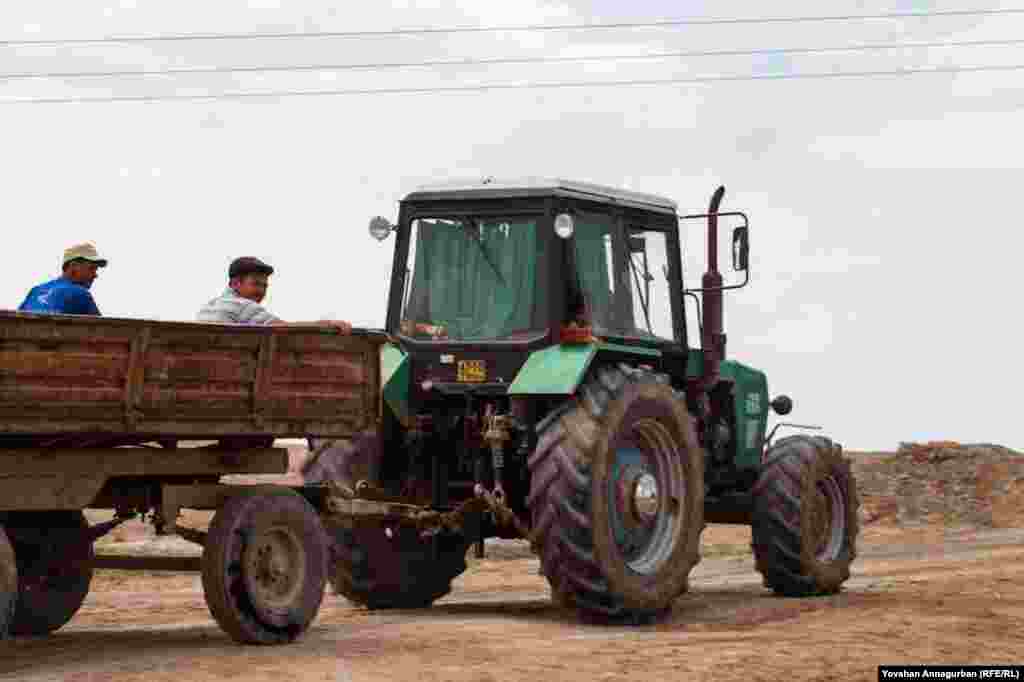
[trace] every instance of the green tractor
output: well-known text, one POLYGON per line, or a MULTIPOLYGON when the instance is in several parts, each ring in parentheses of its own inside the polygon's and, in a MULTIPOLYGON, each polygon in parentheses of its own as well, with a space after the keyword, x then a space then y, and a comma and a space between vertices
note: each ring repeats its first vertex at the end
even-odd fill
POLYGON ((835 593, 848 578, 858 532, 856 484, 840 446, 823 436, 792 435, 774 442, 766 431, 769 410, 786 415, 793 405, 786 395, 769 400, 765 373, 726 357, 722 293, 749 282, 749 229, 745 214, 718 212, 725 188, 717 189, 705 214, 680 216, 675 202, 661 197, 564 180, 485 181, 423 187, 401 201, 397 226, 378 216, 369 228, 375 239, 396 238, 386 325, 391 341, 381 352, 383 417, 378 428, 346 444, 316 443, 305 473, 308 483, 327 482, 332 487, 333 587, 350 600, 373 609, 425 607, 449 592, 471 546, 482 556, 486 537, 529 538, 556 601, 588 617, 646 623, 666 612, 688 586, 689 574, 700 558, 700 532, 709 523, 751 524, 753 552, 767 587, 782 595, 805 596, 835 593), (684 290, 679 224, 683 219, 707 221, 707 268, 700 289, 684 290), (727 216, 732 222, 733 268, 744 282, 727 285, 718 269, 718 222, 727 216), (686 297, 696 305, 697 330, 687 329, 686 297))

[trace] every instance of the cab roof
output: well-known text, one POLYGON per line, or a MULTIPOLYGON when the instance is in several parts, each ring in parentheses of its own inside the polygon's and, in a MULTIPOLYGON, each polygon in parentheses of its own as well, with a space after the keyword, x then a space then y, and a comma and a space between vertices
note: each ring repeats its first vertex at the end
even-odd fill
POLYGON ((546 195, 560 196, 628 206, 665 213, 675 214, 678 206, 676 202, 666 197, 560 178, 530 177, 504 179, 487 177, 475 179, 457 179, 420 186, 405 197, 403 201, 450 199, 486 199, 546 195))

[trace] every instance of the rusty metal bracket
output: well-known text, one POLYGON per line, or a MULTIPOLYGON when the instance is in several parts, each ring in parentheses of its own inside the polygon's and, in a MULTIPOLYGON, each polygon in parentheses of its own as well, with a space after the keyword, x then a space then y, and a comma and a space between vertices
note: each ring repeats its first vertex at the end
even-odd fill
POLYGON ((134 429, 141 414, 138 408, 141 399, 145 376, 145 366, 146 356, 151 338, 151 328, 147 326, 142 328, 138 334, 132 339, 124 396, 124 408, 125 422, 129 429, 134 429))
POLYGON ((258 428, 263 428, 266 421, 266 406, 269 402, 272 385, 271 379, 273 363, 276 352, 277 342, 277 337, 272 331, 261 339, 259 348, 257 365, 253 388, 252 400, 253 410, 252 417, 255 424, 258 428))

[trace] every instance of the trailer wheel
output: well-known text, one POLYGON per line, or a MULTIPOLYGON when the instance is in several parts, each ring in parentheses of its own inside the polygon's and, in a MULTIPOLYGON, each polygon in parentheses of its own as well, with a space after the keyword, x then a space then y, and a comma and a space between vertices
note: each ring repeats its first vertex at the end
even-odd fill
POLYGON ((365 523, 353 528, 340 526, 328 529, 333 538, 333 567, 330 579, 334 591, 354 603, 370 609, 409 609, 426 608, 450 592, 452 581, 468 568, 465 559, 468 543, 461 534, 445 532, 434 539, 422 539, 416 527, 395 523, 365 523), (434 555, 434 541, 437 551, 434 555))
POLYGON ((757 569, 762 573, 765 586, 782 595, 799 597, 836 593, 850 576, 850 566, 856 555, 859 497, 849 461, 842 456, 841 448, 828 439, 820 436, 795 435, 780 440, 766 452, 764 467, 754 489, 754 513, 752 527, 752 545, 757 569))
POLYGON ((601 368, 582 387, 578 402, 553 413, 538 425, 539 442, 529 461, 531 480, 528 501, 543 569, 557 602, 573 606, 588 616, 634 623, 648 622, 664 613, 687 588, 689 572, 699 560, 699 541, 703 525, 703 456, 683 400, 653 373, 623 366, 601 368))
POLYGON ((0 640, 6 639, 9 634, 13 620, 17 599, 18 591, 17 568, 14 551, 2 526, 0 526, 0 640))
POLYGON ((16 512, 8 515, 6 530, 13 546, 18 575, 18 597, 11 629, 15 636, 35 636, 48 634, 62 627, 77 613, 88 594, 93 574, 92 564, 94 555, 92 544, 81 542, 82 532, 90 526, 81 511, 53 511, 49 512, 16 512))
POLYGON ((285 487, 242 491, 230 498, 216 513, 209 529, 202 560, 202 580, 206 601, 211 614, 224 631, 238 642, 252 644, 280 644, 294 641, 307 629, 318 613, 323 597, 326 579, 328 549, 326 535, 313 507, 301 495, 285 487))

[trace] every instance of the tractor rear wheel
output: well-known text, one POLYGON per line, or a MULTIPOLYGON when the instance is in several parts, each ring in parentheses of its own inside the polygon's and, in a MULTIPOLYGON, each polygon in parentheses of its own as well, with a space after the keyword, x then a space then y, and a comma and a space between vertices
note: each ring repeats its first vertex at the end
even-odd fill
POLYGON ((401 524, 362 523, 352 527, 328 524, 328 531, 333 540, 333 567, 330 578, 333 589, 353 603, 372 609, 407 609, 426 608, 451 591, 452 581, 467 569, 465 557, 469 544, 461 534, 443 533, 432 539, 421 538, 419 530, 413 526, 401 524), (437 545, 436 557, 432 546, 435 541, 437 545))
POLYGON ((93 574, 92 564, 94 555, 92 543, 83 542, 82 534, 90 526, 81 511, 14 512, 8 516, 6 528, 12 543, 17 566, 18 594, 11 629, 15 636, 35 636, 48 634, 61 628, 77 613, 88 594, 93 574))
POLYGON ((856 555, 859 497, 849 461, 842 456, 841 448, 830 440, 819 436, 795 435, 780 440, 768 450, 760 477, 754 488, 754 511, 752 527, 752 545, 757 569, 762 573, 765 586, 782 595, 798 597, 836 593, 850 576, 850 566, 856 555))
POLYGON ((663 614, 687 588, 689 572, 699 560, 699 542, 703 524, 703 456, 683 400, 662 379, 650 372, 621 365, 601 368, 583 386, 577 399, 552 413, 538 425, 539 442, 529 461, 531 480, 528 500, 543 570, 557 602, 603 620, 643 623, 663 614))
POLYGON ((18 590, 17 567, 14 551, 2 526, 0 526, 0 640, 5 639, 9 634, 13 619, 17 600, 18 590))
POLYGON ((211 614, 224 631, 241 644, 280 644, 294 641, 307 629, 319 611, 326 583, 328 552, 327 539, 317 513, 301 495, 288 488, 266 488, 243 491, 230 498, 216 513, 210 526, 202 556, 202 581, 206 601, 211 614))

